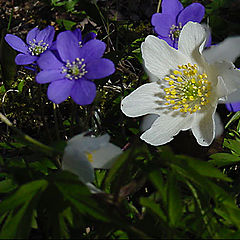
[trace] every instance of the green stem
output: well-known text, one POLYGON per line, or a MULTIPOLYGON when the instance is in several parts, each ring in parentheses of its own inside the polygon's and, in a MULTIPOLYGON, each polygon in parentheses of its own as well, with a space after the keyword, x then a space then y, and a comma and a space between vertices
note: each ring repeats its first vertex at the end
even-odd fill
MULTIPOLYGON (((48 154, 49 155, 59 154, 60 152, 51 147, 48 146, 34 139, 28 135, 24 133, 20 130, 15 127, 12 122, 10 122, 0 111, 0 120, 6 124, 7 126, 11 127, 11 128, 16 134, 17 135, 24 141, 29 143, 37 147, 42 151, 48 154)), ((60 163, 56 160, 55 161, 57 166, 60 167, 60 163)))
POLYGON ((57 114, 56 104, 54 102, 53 104, 54 115, 55 123, 55 129, 58 141, 59 139, 60 141, 59 128, 57 114))
POLYGON ((157 8, 157 13, 159 13, 161 4, 161 0, 159 0, 157 8))

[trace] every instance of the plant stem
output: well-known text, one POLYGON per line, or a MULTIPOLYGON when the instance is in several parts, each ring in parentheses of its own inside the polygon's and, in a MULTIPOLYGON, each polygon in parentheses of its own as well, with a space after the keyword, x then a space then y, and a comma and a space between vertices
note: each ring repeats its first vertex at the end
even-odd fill
POLYGON ((157 8, 157 13, 159 13, 161 4, 161 0, 159 0, 157 8))
MULTIPOLYGON (((22 140, 31 144, 38 148, 42 151, 48 154, 49 155, 59 154, 60 152, 51 147, 48 146, 34 139, 28 135, 24 133, 20 130, 15 127, 12 122, 10 122, 0 111, 0 120, 6 124, 7 126, 11 127, 11 128, 22 140)), ((57 166, 60 167, 60 163, 56 160, 54 160, 57 166)))

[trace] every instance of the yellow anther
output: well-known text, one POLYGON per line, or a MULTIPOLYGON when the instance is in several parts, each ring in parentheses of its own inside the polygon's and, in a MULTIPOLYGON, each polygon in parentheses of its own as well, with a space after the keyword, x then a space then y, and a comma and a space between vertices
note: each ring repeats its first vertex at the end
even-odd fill
POLYGON ((86 155, 89 162, 93 162, 93 155, 92 154, 87 152, 86 155))
POLYGON ((170 105, 170 103, 166 102, 165 105, 170 105))
POLYGON ((172 70, 172 74, 169 75, 164 78, 167 81, 169 81, 169 87, 164 89, 165 95, 166 105, 170 105, 170 109, 192 114, 201 109, 201 106, 205 105, 209 102, 208 98, 211 93, 211 83, 207 80, 208 77, 206 73, 200 74, 198 70, 198 66, 195 64, 188 63, 184 65, 178 65, 178 69, 172 70))
POLYGON ((189 98, 192 102, 194 99, 194 97, 193 96, 189 96, 189 98))
POLYGON ((179 72, 181 71, 175 70, 173 72, 174 75, 181 75, 183 73, 179 72))
POLYGON ((180 82, 184 81, 183 80, 181 77, 177 77, 177 81, 180 82))

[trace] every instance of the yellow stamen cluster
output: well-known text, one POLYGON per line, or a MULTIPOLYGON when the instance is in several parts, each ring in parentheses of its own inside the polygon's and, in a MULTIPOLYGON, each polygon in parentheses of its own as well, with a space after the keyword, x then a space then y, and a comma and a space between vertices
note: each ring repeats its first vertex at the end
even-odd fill
POLYGON ((206 73, 200 73, 196 64, 192 64, 188 63, 187 65, 179 65, 177 69, 173 71, 170 75, 163 79, 168 82, 169 86, 170 87, 164 88, 165 94, 166 92, 165 99, 165 105, 169 105, 172 110, 178 110, 185 113, 189 112, 191 114, 199 110, 210 101, 208 99, 211 93, 211 83, 207 80, 208 77, 206 73))
POLYGON ((87 152, 86 153, 86 154, 88 161, 92 163, 93 161, 93 155, 91 153, 87 152))

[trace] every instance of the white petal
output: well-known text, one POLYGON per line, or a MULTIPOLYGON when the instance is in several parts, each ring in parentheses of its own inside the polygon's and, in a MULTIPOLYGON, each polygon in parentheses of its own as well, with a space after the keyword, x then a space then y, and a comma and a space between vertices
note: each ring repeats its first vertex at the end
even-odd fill
POLYGON ((160 105, 159 102, 161 100, 161 96, 160 95, 164 94, 162 87, 156 82, 152 82, 154 83, 148 83, 141 86, 134 91, 129 95, 122 100, 121 105, 121 109, 124 114, 130 117, 136 117, 151 113, 158 113, 160 105))
POLYGON ((91 153, 92 157, 93 160, 92 165, 94 168, 105 169, 109 169, 113 164, 117 158, 122 152, 121 148, 113 144, 110 143, 106 144, 106 145, 91 153))
POLYGON ((92 194, 102 193, 102 191, 94 186, 93 184, 88 182, 87 184, 86 182, 86 184, 88 188, 92 194))
POLYGON ((144 60, 143 62, 143 66, 144 70, 148 76, 149 77, 149 81, 151 82, 155 82, 159 80, 160 79, 149 71, 148 70, 145 65, 144 60))
POLYGON ((103 146, 109 142, 110 138, 111 137, 107 134, 103 135, 98 137, 84 136, 85 133, 83 133, 75 136, 68 141, 68 145, 69 145, 77 149, 82 152, 90 152, 99 148, 102 146, 103 146))
POLYGON ((187 56, 190 56, 194 58, 196 57, 192 56, 195 51, 202 53, 202 51, 204 47, 206 41, 207 35, 206 31, 202 25, 196 22, 188 22, 188 23, 184 25, 183 29, 181 31, 179 39, 178 47, 179 51, 180 51, 187 56))
POLYGON ((159 116, 160 115, 155 114, 150 114, 145 116, 144 116, 140 126, 140 130, 143 132, 147 130, 151 127, 153 123, 159 116))
POLYGON ((227 96, 224 100, 225 100, 224 103, 229 103, 240 102, 240 89, 227 96))
POLYGON ((208 63, 213 63, 217 61, 223 61, 234 62, 240 54, 240 36, 236 36, 234 37, 229 37, 227 38, 222 42, 203 51, 203 55, 208 63))
POLYGON ((142 44, 141 47, 142 55, 146 68, 154 75, 160 79, 162 78, 166 75, 170 74, 170 70, 172 70, 176 69, 178 65, 181 65, 186 64, 190 62, 190 59, 182 54, 182 53, 171 47, 163 40, 151 35, 149 35, 142 44))
POLYGON ((91 164, 83 153, 77 149, 70 146, 66 146, 68 147, 65 147, 64 152, 62 163, 62 167, 65 171, 66 170, 70 171, 79 176, 80 179, 84 182, 90 182, 94 181, 94 170, 91 164))
POLYGON ((198 143, 202 146, 209 146, 212 142, 215 136, 215 127, 214 116, 216 109, 217 103, 214 108, 210 105, 208 105, 208 108, 204 108, 204 111, 200 111, 196 112, 192 127, 192 131, 198 143))
POLYGON ((190 128, 191 128, 191 124, 193 117, 193 113, 191 116, 190 114, 184 117, 183 116, 182 114, 178 114, 172 113, 174 114, 164 114, 158 117, 153 124, 152 127, 141 135, 141 139, 154 146, 162 145, 171 141, 175 135, 177 135, 180 131, 181 130, 186 130, 190 128))
POLYGON ((233 64, 229 62, 218 62, 211 65, 212 68, 215 68, 215 70, 219 80, 218 84, 219 90, 218 96, 221 97, 223 97, 222 93, 223 94, 224 93, 223 89, 225 89, 225 94, 228 95, 239 89, 240 83, 240 70, 236 69, 234 65, 235 64, 233 64))

